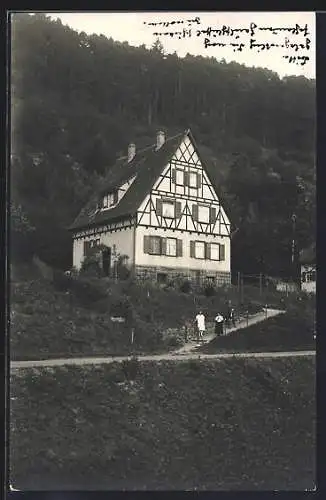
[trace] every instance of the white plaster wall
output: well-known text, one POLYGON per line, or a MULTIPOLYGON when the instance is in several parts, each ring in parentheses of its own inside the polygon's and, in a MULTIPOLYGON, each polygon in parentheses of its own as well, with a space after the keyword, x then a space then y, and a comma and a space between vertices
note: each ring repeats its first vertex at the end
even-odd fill
POLYGON ((151 266, 161 266, 174 268, 178 267, 197 270, 231 272, 230 249, 230 237, 214 237, 209 235, 176 231, 149 228, 147 229, 139 225, 136 229, 136 265, 151 266), (183 243, 183 257, 173 257, 145 254, 143 250, 144 248, 144 236, 147 235, 182 239, 183 243), (195 240, 203 241, 211 243, 219 243, 225 245, 225 261, 217 261, 197 259, 190 257, 190 242, 195 240))
MULTIPOLYGON (((155 195, 151 195, 152 199, 152 205, 147 204, 151 196, 147 195, 141 204, 137 216, 137 222, 143 225, 150 225, 160 227, 160 221, 156 214, 156 200, 161 198, 161 196, 155 195)), ((210 224, 194 222, 188 212, 187 223, 186 225, 186 214, 181 215, 181 220, 177 219, 178 229, 181 229, 191 231, 197 231, 201 226, 204 232, 209 231, 210 224)), ((219 234, 221 228, 221 235, 228 236, 228 228, 222 223, 220 229, 219 224, 217 221, 214 227, 212 227, 212 231, 215 235, 219 234)), ((186 199, 176 197, 172 198, 181 203, 181 213, 183 213, 186 203, 186 199)), ((190 215, 192 210, 192 205, 198 205, 199 201, 194 201, 188 200, 189 210, 190 208, 190 215)), ((172 220, 167 218, 162 220, 163 228, 165 224, 169 227, 172 220)), ((212 201, 211 206, 216 208, 217 213, 218 215, 219 205, 217 201, 212 201)), ((222 208, 222 212, 224 215, 224 220, 229 225, 229 221, 225 214, 224 210, 222 208)))
POLYGON ((316 293, 316 282, 306 282, 302 283, 302 290, 308 293, 316 293))
POLYGON ((128 255, 129 258, 127 262, 128 265, 132 264, 133 260, 133 248, 134 228, 127 228, 113 232, 107 232, 95 235, 85 237, 77 239, 74 239, 73 248, 73 265, 78 269, 80 269, 82 262, 84 258, 83 251, 84 245, 84 241, 88 241, 94 239, 100 239, 100 244, 103 244, 109 247, 116 245, 116 251, 122 255, 128 255))

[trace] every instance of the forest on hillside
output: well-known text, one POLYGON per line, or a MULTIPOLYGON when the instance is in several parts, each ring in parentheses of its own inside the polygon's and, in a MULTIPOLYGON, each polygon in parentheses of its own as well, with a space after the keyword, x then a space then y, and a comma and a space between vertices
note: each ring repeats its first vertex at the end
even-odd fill
POLYGON ((300 77, 279 78, 278 74, 265 69, 255 69, 206 57, 188 55, 184 58, 165 54, 158 40, 150 49, 117 42, 102 35, 79 33, 43 14, 22 14, 13 15, 11 26, 11 161, 10 165, 12 257, 25 260, 32 252, 55 267, 65 269, 71 266, 72 252, 71 236, 66 228, 71 223, 117 157, 126 154, 128 142, 136 142, 138 149, 154 143, 157 129, 163 129, 170 136, 190 127, 200 148, 214 165, 215 177, 227 201, 238 230, 232 241, 232 268, 240 271, 289 276, 293 271, 291 264, 292 216, 296 213, 296 231, 297 251, 315 240, 315 81, 300 77))

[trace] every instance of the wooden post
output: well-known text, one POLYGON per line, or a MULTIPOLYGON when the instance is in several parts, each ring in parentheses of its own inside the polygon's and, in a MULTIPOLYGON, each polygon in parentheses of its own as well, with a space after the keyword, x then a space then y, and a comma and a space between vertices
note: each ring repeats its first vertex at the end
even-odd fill
POLYGON ((132 328, 131 331, 131 343, 133 346, 134 340, 134 328, 132 328))

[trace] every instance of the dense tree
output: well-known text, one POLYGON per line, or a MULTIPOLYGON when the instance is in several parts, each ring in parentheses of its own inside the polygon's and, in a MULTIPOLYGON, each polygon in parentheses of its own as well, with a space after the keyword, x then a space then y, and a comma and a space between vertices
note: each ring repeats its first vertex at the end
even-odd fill
POLYGON ((36 232, 35 250, 50 262, 65 268, 71 258, 71 242, 66 229, 88 198, 95 185, 131 139, 141 147, 152 141, 158 128, 164 127, 172 134, 189 126, 216 170, 216 178, 224 191, 240 230, 233 241, 233 266, 238 269, 275 274, 290 272, 291 216, 296 212, 298 245, 305 246, 314 239, 315 223, 315 171, 314 150, 315 128, 315 82, 302 77, 279 78, 274 72, 262 69, 250 69, 242 65, 189 54, 184 58, 165 54, 159 39, 148 51, 145 46, 133 47, 94 34, 78 33, 45 15, 14 14, 12 24, 12 146, 13 158, 11 177, 16 205, 22 205, 25 216, 36 232))

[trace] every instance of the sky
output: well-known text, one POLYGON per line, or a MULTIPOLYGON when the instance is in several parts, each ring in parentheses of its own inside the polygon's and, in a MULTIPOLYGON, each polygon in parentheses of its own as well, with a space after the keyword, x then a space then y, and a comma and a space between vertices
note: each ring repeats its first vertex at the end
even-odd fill
POLYGON ((125 41, 134 46, 145 45, 148 49, 159 38, 167 54, 175 51, 180 58, 188 54, 212 57, 228 62, 235 61, 250 67, 263 67, 278 73, 280 77, 292 75, 302 75, 308 78, 315 78, 315 12, 190 12, 161 12, 157 11, 147 12, 63 12, 45 12, 54 19, 60 18, 62 23, 79 32, 83 31, 89 34, 100 34, 121 42, 125 41), (252 35, 242 31, 226 32, 222 35, 217 32, 201 33, 210 27, 214 30, 222 29, 223 25, 232 29, 253 27, 252 35), (295 28, 297 24, 302 30, 296 34, 286 30, 270 31, 262 28, 295 28), (158 36, 153 33, 169 33, 182 32, 181 36, 162 35, 158 36), (205 48, 205 39, 210 43, 226 44, 217 46, 209 45, 205 48), (283 45, 283 47, 266 47, 267 43, 276 45, 283 45), (165 22, 165 26, 147 24, 165 22), (172 25, 171 21, 184 21, 172 25), (303 31, 307 24, 307 32, 303 31), (250 48, 250 40, 254 41, 250 48))

